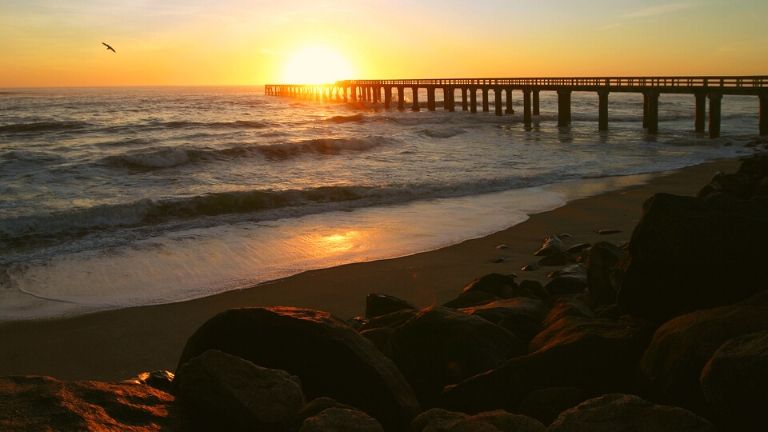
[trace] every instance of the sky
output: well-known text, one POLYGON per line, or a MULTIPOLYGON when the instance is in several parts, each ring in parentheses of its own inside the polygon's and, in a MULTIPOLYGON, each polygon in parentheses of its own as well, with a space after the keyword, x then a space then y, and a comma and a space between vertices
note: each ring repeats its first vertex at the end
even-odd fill
POLYGON ((768 75, 768 33, 765 29, 768 6, 767 0, 672 0, 666 1, 590 0, 134 0, 130 1, 76 0, 0 0, 0 87, 163 85, 254 85, 298 80, 337 79, 571 76, 686 75, 768 75), (107 52, 101 41, 113 45, 117 53, 107 52))

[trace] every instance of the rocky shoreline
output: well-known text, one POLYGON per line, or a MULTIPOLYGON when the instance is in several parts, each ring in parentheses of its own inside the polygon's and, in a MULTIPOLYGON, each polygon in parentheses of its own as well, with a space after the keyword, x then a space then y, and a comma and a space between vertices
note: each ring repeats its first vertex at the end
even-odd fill
POLYGON ((764 430, 763 410, 768 404, 768 275, 763 269, 768 241, 768 156, 747 158, 736 173, 717 175, 693 198, 658 193, 645 203, 642 217, 626 246, 605 241, 588 245, 567 234, 549 237, 534 265, 553 268, 546 285, 512 275, 490 274, 469 283, 457 297, 443 305, 419 309, 403 299, 381 294, 368 295, 364 316, 345 321, 319 310, 285 307, 232 309, 212 317, 188 339, 175 373, 157 371, 120 383, 85 381, 62 382, 49 377, 21 376, 0 378, 0 430, 190 430, 339 431, 753 431, 764 430))

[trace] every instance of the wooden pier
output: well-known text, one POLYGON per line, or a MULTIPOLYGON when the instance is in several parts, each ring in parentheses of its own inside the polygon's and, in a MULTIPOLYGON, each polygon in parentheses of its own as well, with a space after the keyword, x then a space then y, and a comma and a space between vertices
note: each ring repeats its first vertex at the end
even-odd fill
POLYGON ((558 126, 565 127, 571 124, 571 96, 573 92, 596 92, 598 96, 598 130, 607 130, 609 94, 615 92, 643 94, 643 126, 652 134, 657 133, 659 118, 658 111, 660 94, 692 94, 695 98, 694 127, 696 132, 705 132, 706 120, 706 104, 709 100, 708 130, 710 138, 720 136, 721 112, 721 100, 724 95, 750 95, 759 97, 759 135, 768 135, 768 76, 725 76, 681 77, 604 77, 538 78, 416 79, 382 80, 348 80, 322 85, 280 84, 269 84, 265 86, 265 94, 269 95, 344 102, 382 104, 387 109, 393 108, 393 91, 397 92, 397 109, 405 110, 406 91, 410 97, 410 110, 420 111, 419 89, 426 90, 427 99, 426 108, 433 112, 436 108, 436 92, 442 92, 443 108, 447 111, 454 111, 456 107, 456 94, 460 95, 461 109, 475 113, 478 109, 477 96, 479 91, 481 95, 481 108, 485 113, 490 111, 490 96, 493 95, 495 115, 514 114, 512 103, 513 92, 521 92, 523 103, 523 124, 530 129, 534 117, 540 114, 540 91, 555 91, 558 96, 558 126))

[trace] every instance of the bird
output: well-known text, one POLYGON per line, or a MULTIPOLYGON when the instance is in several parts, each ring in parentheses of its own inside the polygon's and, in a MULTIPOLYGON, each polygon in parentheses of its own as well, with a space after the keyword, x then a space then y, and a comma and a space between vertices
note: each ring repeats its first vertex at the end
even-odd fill
POLYGON ((102 42, 102 44, 107 48, 105 49, 110 50, 114 53, 116 53, 115 49, 113 47, 106 43, 102 42))

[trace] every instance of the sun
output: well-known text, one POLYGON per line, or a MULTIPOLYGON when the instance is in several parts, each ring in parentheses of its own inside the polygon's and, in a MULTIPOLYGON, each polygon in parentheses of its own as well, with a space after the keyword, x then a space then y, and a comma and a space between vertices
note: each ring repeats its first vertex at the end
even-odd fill
POLYGON ((325 46, 310 46, 299 49, 289 57, 283 68, 282 81, 286 83, 309 84, 319 84, 332 83, 339 80, 354 78, 355 72, 348 60, 336 50, 325 46))

